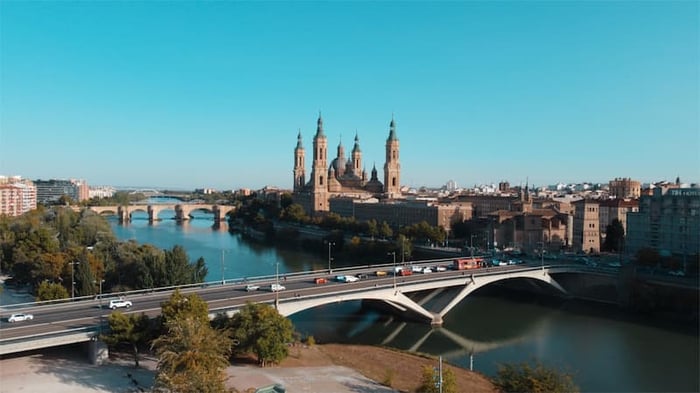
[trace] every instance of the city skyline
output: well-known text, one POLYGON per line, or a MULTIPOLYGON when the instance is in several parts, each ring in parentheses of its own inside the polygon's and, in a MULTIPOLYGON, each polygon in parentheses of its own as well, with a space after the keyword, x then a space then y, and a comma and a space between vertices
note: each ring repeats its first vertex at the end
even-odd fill
POLYGON ((330 158, 341 140, 347 150, 358 135, 366 171, 383 166, 386 136, 393 116, 401 150, 401 185, 439 187, 451 180, 464 187, 508 181, 512 184, 544 185, 580 182, 606 183, 613 178, 628 177, 645 183, 662 180, 700 183, 698 2, 532 2, 368 3, 120 2, 0 2, 0 174, 34 179, 81 178, 94 185, 149 186, 169 189, 292 187, 292 170, 297 133, 301 131, 309 168, 311 146, 319 110, 323 117, 330 158))

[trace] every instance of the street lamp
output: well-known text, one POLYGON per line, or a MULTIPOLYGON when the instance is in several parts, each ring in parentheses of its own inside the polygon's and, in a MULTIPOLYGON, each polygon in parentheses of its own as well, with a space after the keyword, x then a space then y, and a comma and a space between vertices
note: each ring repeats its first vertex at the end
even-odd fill
POLYGON ((276 263, 275 283, 276 281, 275 294, 275 307, 278 311, 279 309, 279 289, 280 291, 279 282, 279 262, 276 263))
POLYGON ((74 269, 74 265, 76 264, 80 264, 80 262, 78 261, 72 261, 74 262, 70 262, 71 266, 71 299, 75 297, 75 288, 74 269))
POLYGON ((328 244, 328 266, 329 274, 332 274, 331 263, 332 259, 331 254, 331 247, 335 245, 335 243, 329 241, 328 244))
POLYGON ((396 289, 396 273, 397 275, 396 266, 396 258, 395 251, 389 253, 386 255, 392 255, 393 259, 393 287, 395 291, 396 289))
POLYGON ((541 268, 543 272, 544 270, 544 242, 539 242, 540 246, 541 264, 541 268))
POLYGON ((99 333, 102 334, 102 327, 103 323, 102 318, 103 318, 102 311, 103 307, 102 298, 103 291, 102 289, 102 285, 105 281, 106 280, 102 279, 98 281, 99 285, 99 307, 100 311, 99 320, 99 333))
POLYGON ((225 278, 224 271, 225 273, 224 258, 225 250, 222 249, 221 258, 221 269, 222 285, 225 285, 225 278))

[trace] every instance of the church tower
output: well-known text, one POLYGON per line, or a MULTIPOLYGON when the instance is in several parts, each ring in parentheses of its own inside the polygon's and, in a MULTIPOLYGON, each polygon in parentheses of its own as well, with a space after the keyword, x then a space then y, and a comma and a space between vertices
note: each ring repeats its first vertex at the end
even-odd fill
POLYGON ((352 152, 352 156, 353 174, 359 177, 361 176, 362 169, 362 154, 359 145, 359 139, 356 131, 356 135, 354 141, 354 146, 352 152))
POLYGON ((341 141, 338 145, 337 150, 337 157, 336 162, 335 160, 336 166, 335 171, 336 171, 335 175, 339 178, 343 176, 345 172, 345 157, 344 148, 341 141))
POLYGON ((323 122, 320 112, 317 122, 317 130, 313 142, 313 158, 311 186, 312 186, 312 202, 313 206, 312 211, 329 211, 329 205, 328 182, 327 176, 328 172, 327 157, 327 139, 323 131, 323 122))
POLYGON ((305 184, 305 151, 302 144, 302 139, 300 130, 299 129, 297 145, 294 151, 295 159, 294 169, 293 171, 294 177, 293 190, 297 192, 302 190, 305 184))
POLYGON ((390 123, 390 133, 386 143, 386 161, 384 167, 384 193, 390 198, 395 198, 400 197, 400 175, 399 152, 399 141, 396 135, 394 119, 392 115, 392 119, 390 123))

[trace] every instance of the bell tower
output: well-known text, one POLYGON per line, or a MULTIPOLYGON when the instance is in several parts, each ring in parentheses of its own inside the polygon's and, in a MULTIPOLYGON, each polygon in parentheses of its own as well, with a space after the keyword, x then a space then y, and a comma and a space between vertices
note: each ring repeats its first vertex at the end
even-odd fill
POLYGON ((305 151, 303 147, 301 133, 299 129, 297 140, 297 145, 294 151, 295 159, 294 169, 293 171, 294 177, 293 190, 296 192, 301 191, 305 184, 305 151))
POLYGON ((400 185, 400 174, 399 151, 399 141, 396 135, 395 122, 392 115, 392 119, 390 123, 390 133, 386 143, 386 159, 384 167, 384 193, 387 194, 388 198, 396 198, 401 196, 400 185))
POLYGON ((312 176, 312 206, 311 210, 314 212, 319 211, 329 211, 328 184, 327 146, 327 139, 323 131, 323 120, 319 111, 319 117, 317 121, 317 130, 313 142, 313 146, 314 150, 313 155, 312 176))

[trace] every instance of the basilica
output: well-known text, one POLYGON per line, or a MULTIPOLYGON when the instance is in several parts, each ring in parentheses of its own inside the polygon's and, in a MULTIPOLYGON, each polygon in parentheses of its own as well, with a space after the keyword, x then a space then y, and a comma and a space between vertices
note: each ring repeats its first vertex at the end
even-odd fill
POLYGON ((393 199, 401 196, 400 182, 399 141, 396 134, 395 122, 393 116, 389 126, 389 133, 386 143, 386 158, 384 166, 384 182, 379 181, 376 167, 373 166, 369 179, 362 162, 362 154, 359 143, 359 136, 355 135, 353 149, 347 157, 342 142, 338 144, 336 156, 332 161, 328 162, 328 141, 323 129, 323 120, 319 113, 316 132, 313 139, 313 155, 310 178, 306 181, 305 152, 300 131, 297 138, 297 145, 294 151, 294 178, 293 195, 295 202, 303 206, 308 214, 314 215, 320 212, 330 212, 330 200, 334 198, 346 198, 361 199, 372 198, 393 199))

